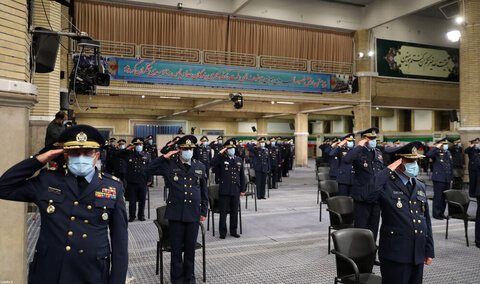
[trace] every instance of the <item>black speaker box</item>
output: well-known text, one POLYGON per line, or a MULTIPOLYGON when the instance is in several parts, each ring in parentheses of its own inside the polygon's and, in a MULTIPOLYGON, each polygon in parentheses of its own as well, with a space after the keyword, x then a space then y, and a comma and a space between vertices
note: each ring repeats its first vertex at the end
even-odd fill
POLYGON ((455 110, 451 110, 449 113, 450 117, 450 121, 453 122, 458 121, 457 111, 455 110))
MULTIPOLYGON (((60 36, 56 34, 43 34, 35 33, 33 37, 32 43, 33 53, 35 60, 35 72, 40 73, 48 73, 53 71, 55 67, 55 64, 59 46, 60 36)), ((50 31, 44 28, 36 27, 35 30, 39 30, 50 31)))
POLYGON ((295 126, 293 122, 290 122, 289 125, 291 130, 295 130, 295 126))
POLYGON ((63 110, 67 110, 69 108, 70 102, 69 93, 67 92, 60 92, 60 109, 63 110))

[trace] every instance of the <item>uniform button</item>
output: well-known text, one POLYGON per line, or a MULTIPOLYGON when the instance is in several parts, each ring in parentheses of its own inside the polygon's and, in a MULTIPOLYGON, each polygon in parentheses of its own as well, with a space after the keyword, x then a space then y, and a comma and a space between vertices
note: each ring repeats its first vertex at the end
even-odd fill
POLYGON ((84 220, 84 223, 87 224, 90 222, 88 220, 84 220))
POLYGON ((76 218, 73 216, 69 219, 71 219, 71 221, 75 221, 76 218))
POLYGON ((191 181, 192 179, 193 178, 188 179, 191 181))
POLYGON ((82 250, 77 251, 80 253, 78 254, 81 254, 85 251, 82 250))
POLYGON ((71 249, 71 247, 70 246, 66 246, 66 251, 70 251, 71 249))
POLYGON ((393 233, 395 232, 391 231, 391 235, 395 234, 393 233))
POLYGON ((190 195, 193 195, 193 193, 190 193, 190 195))
POLYGON ((414 211, 418 214, 418 210, 414 211))
POLYGON ((87 234, 83 234, 82 237, 83 238, 87 238, 87 234))
POLYGON ((413 214, 413 210, 410 210, 411 214, 413 214))
POLYGON ((185 198, 184 202, 186 203, 187 201, 185 198))
POLYGON ((421 220, 419 218, 418 223, 421 223, 421 220))
POLYGON ((421 229, 420 231, 421 235, 423 232, 421 229))
POLYGON ((185 187, 187 187, 186 183, 184 186, 185 187))
POLYGON ((189 203, 192 203, 192 200, 189 200, 189 203))
POLYGON ((413 204, 416 205, 416 201, 414 201, 413 204))
POLYGON ((88 210, 91 210, 92 208, 91 204, 90 206, 89 204, 87 207, 88 210))
POLYGON ((416 221, 417 220, 413 219, 413 222, 416 223, 416 221))
POLYGON ((186 195, 189 193, 185 192, 185 196, 186 195))
POLYGON ((191 188, 192 188, 192 185, 188 186, 191 188))
POLYGON ((49 203, 53 203, 53 200, 49 200, 49 203))
POLYGON ((68 233, 68 236, 72 236, 73 234, 72 230, 71 232, 70 230, 68 233))
POLYGON ((74 204, 76 206, 80 203, 77 201, 75 201, 74 204))
POLYGON ((186 180, 186 177, 184 177, 184 180, 186 180))
POLYGON ((410 204, 413 202, 409 201, 410 204))
POLYGON ((414 231, 416 235, 418 232, 417 230, 414 231))

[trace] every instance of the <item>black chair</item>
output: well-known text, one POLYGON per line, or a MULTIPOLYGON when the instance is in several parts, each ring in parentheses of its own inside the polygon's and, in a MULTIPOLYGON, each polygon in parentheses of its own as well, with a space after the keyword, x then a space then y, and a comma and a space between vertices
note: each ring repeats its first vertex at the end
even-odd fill
POLYGON ((366 229, 351 228, 338 231, 332 233, 334 248, 331 252, 336 256, 337 275, 335 278, 335 283, 381 284, 383 279, 379 276, 374 274, 372 270, 374 264, 380 264, 375 260, 376 256, 377 246, 376 246, 373 234, 370 230, 366 229))
POLYGON ((149 220, 151 216, 149 215, 151 215, 150 212, 150 189, 147 185, 147 216, 149 220))
POLYGON ((459 219, 464 221, 465 235, 467 247, 469 246, 468 233, 468 221, 476 222, 476 216, 471 215, 467 214, 470 201, 470 199, 467 192, 461 190, 453 189, 444 191, 445 196, 448 206, 448 215, 446 218, 446 233, 445 238, 448 239, 448 232, 449 220, 450 218, 455 219, 459 219))
POLYGON ((319 220, 321 223, 322 217, 322 204, 326 204, 327 199, 334 196, 338 196, 339 194, 338 188, 338 184, 336 181, 330 180, 322 180, 324 181, 319 181, 318 185, 317 196, 317 205, 319 202, 319 220), (321 195, 321 201, 319 200, 321 195))
MULTIPOLYGON (((164 219, 166 206, 156 208, 157 214, 157 219, 153 221, 158 230, 159 238, 157 242, 156 268, 156 275, 159 275, 159 268, 160 266, 160 283, 163 284, 163 252, 171 252, 169 237, 169 227, 168 220, 164 219)), ((205 241, 205 230, 202 222, 200 222, 201 233, 202 237, 202 243, 196 243, 195 249, 202 249, 203 271, 203 282, 206 282, 206 264, 205 241)))
POLYGON ((330 216, 330 224, 328 228, 328 254, 330 254, 331 240, 331 230, 339 230, 347 228, 352 228, 354 224, 353 205, 353 198, 346 196, 335 196, 327 199, 327 210, 330 216))
MULTIPOLYGON (((209 230, 210 218, 210 214, 212 217, 212 233, 214 237, 215 235, 215 226, 214 215, 215 213, 220 214, 219 197, 219 185, 215 184, 208 187, 209 200, 209 204, 207 220, 207 231, 209 230)), ((239 216, 240 234, 242 234, 242 226, 241 207, 239 202, 239 216)))
POLYGON ((250 168, 248 168, 248 180, 246 185, 245 200, 245 207, 247 210, 248 202, 248 198, 250 195, 252 199, 253 197, 255 201, 255 211, 257 211, 257 203, 256 186, 255 173, 254 169, 250 168))

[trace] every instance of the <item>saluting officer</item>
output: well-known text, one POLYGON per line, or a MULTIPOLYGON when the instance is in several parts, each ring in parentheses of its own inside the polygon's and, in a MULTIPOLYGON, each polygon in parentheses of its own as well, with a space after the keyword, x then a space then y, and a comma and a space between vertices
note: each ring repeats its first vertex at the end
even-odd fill
POLYGON ((331 149, 328 155, 329 155, 330 167, 329 171, 329 175, 331 180, 336 180, 338 174, 338 170, 340 162, 339 158, 336 154, 339 147, 339 145, 342 140, 340 140, 340 139, 336 137, 332 140, 331 149))
POLYGON ((0 198, 13 201, 32 202, 38 206, 41 216, 41 230, 36 246, 33 261, 30 265, 28 283, 32 284, 55 283, 102 283, 106 284, 125 283, 128 263, 128 238, 126 210, 123 195, 123 185, 117 178, 102 173, 95 168, 99 155, 98 148, 105 142, 97 129, 87 125, 77 125, 68 128, 61 133, 58 142, 63 144, 63 149, 51 150, 21 162, 6 171, 0 179, 0 198), (63 168, 43 170, 36 176, 31 177, 50 161, 63 154, 67 162, 63 168))
POLYGON ((440 219, 440 220, 445 218, 444 213, 446 207, 446 203, 445 198, 443 192, 449 189, 453 179, 452 168, 452 158, 451 154, 448 150, 448 141, 446 138, 437 141, 435 146, 425 155, 432 160, 433 166, 432 178, 434 190, 433 207, 432 214, 435 219, 440 219))
POLYGON ((200 140, 200 142, 194 150, 194 158, 204 164, 206 172, 207 177, 207 181, 209 177, 209 171, 211 164, 211 149, 209 145, 208 144, 208 137, 204 136, 202 136, 200 140))
POLYGON ((352 177, 354 173, 353 167, 351 163, 347 163, 344 157, 353 149, 354 145, 354 134, 350 133, 342 137, 342 142, 336 148, 332 149, 330 155, 339 159, 338 173, 336 180, 338 184, 339 195, 344 196, 350 196, 350 194, 352 183, 352 177))
POLYGON ((330 143, 330 139, 329 138, 325 138, 323 142, 319 147, 320 151, 321 149, 322 154, 321 156, 324 163, 329 163, 330 155, 329 157, 329 152, 331 149, 330 143))
POLYGON ((268 188, 274 188, 274 189, 278 188, 277 183, 281 168, 281 153, 279 148, 277 147, 276 142, 276 138, 271 137, 273 138, 270 139, 270 143, 267 147, 269 152, 270 158, 270 172, 267 178, 268 178, 268 188))
POLYGON ((283 139, 281 147, 282 167, 282 175, 283 177, 287 177, 288 176, 289 166, 289 161, 291 154, 290 150, 291 150, 288 144, 288 139, 286 138, 283 139))
POLYGON ((293 169, 293 165, 295 157, 295 147, 294 140, 292 139, 290 139, 289 143, 290 151, 290 155, 288 169, 291 170, 293 169))
POLYGON ((108 174, 113 174, 113 169, 115 161, 116 140, 116 138, 112 137, 111 137, 108 144, 103 146, 105 151, 105 166, 104 168, 105 172, 110 173, 108 174))
MULTIPOLYGON (((213 156, 216 156, 223 147, 223 136, 218 136, 216 139, 216 144, 215 141, 211 141, 213 142, 210 144, 210 146, 213 151, 213 156)), ((218 184, 219 182, 219 180, 214 167, 213 169, 212 167, 212 173, 216 174, 215 175, 215 183, 218 184)))
POLYGON ((354 200, 354 224, 356 228, 366 228, 372 231, 376 240, 378 232, 380 210, 378 203, 369 201, 368 195, 375 189, 375 173, 383 169, 383 158, 381 153, 376 147, 376 138, 379 128, 373 127, 358 133, 363 135, 358 145, 345 156, 345 162, 352 164, 354 171, 351 190, 351 196, 354 200))
POLYGON ((122 139, 118 140, 117 148, 113 154, 113 162, 112 175, 116 176, 117 177, 123 182, 125 178, 125 175, 127 171, 127 162, 124 160, 118 157, 117 153, 120 150, 126 149, 126 140, 122 139))
POLYGON ((140 221, 145 221, 145 207, 147 191, 147 186, 151 184, 146 171, 147 167, 151 160, 148 154, 143 149, 143 139, 139 137, 132 139, 132 145, 123 150, 119 150, 117 156, 127 161, 127 171, 126 175, 127 187, 127 195, 129 203, 129 222, 133 222, 137 216, 140 221), (138 215, 135 209, 137 209, 136 204, 138 201, 138 215))
POLYGON ((170 141, 168 141, 164 147, 162 147, 161 151, 160 149, 160 153, 165 154, 166 154, 172 151, 177 150, 177 142, 180 138, 180 136, 176 136, 175 138, 170 141))
POLYGON ((244 162, 246 157, 246 152, 245 147, 241 144, 243 144, 243 141, 238 141, 236 149, 236 156, 240 157, 244 162))
POLYGON ((154 142, 153 144, 153 137, 154 136, 150 135, 145 138, 144 149, 145 147, 144 151, 150 155, 150 157, 152 160, 158 157, 157 146, 154 142))
POLYGON ((265 199, 265 191, 266 179, 267 175, 270 171, 270 159, 268 151, 265 147, 266 145, 266 139, 263 137, 259 138, 256 147, 251 143, 249 150, 252 154, 252 161, 255 172, 256 185, 257 199, 265 199))
POLYGON ((228 212, 230 215, 230 235, 239 239, 240 235, 237 233, 239 198, 245 195, 245 178, 243 160, 239 157, 235 155, 236 149, 236 142, 234 139, 230 139, 225 142, 224 147, 214 158, 212 163, 216 169, 219 179, 219 195, 220 217, 219 226, 220 238, 224 239, 227 233, 226 218, 228 212))
POLYGON ((199 226, 199 221, 204 221, 207 213, 208 201, 208 194, 205 167, 202 163, 193 159, 193 149, 197 140, 194 135, 185 135, 177 141, 179 150, 172 151, 154 160, 148 167, 148 173, 152 175, 163 175, 170 185, 165 216, 169 223, 170 244, 172 249, 171 256, 171 282, 176 284, 191 283, 195 283, 194 267, 195 249, 199 226), (182 259, 182 250, 185 256, 182 259), (180 152, 180 155, 173 155, 180 152))
POLYGON ((453 140, 453 144, 449 149, 452 155, 452 169, 453 179, 452 188, 457 189, 463 189, 463 179, 465 164, 465 156, 463 151, 462 144, 460 139, 453 140))
POLYGON ((430 265, 434 257, 434 243, 425 186, 421 181, 415 178, 418 174, 419 170, 417 159, 425 157, 416 151, 423 145, 420 141, 413 141, 401 147, 387 149, 394 159, 400 158, 376 175, 376 187, 372 195, 372 201, 378 201, 380 205, 382 214, 382 224, 380 232, 379 248, 378 252, 382 277, 382 283, 395 284, 422 284, 424 264, 430 265))
POLYGON ((479 147, 480 145, 480 138, 476 138, 470 141, 470 146, 466 148, 464 152, 468 155, 469 162, 468 166, 469 178, 469 192, 470 196, 475 196, 477 180, 477 176, 479 172, 480 168, 479 168, 473 164, 477 156, 479 155, 480 151, 479 147))
MULTIPOLYGON (((473 191, 470 191, 470 196, 475 197, 477 201, 476 219, 475 224, 475 241, 476 247, 480 248, 480 205, 479 207, 480 201, 480 180, 476 178, 476 183, 473 189, 473 191)), ((477 171, 480 169, 480 155, 476 154, 474 157, 473 166, 477 171)))

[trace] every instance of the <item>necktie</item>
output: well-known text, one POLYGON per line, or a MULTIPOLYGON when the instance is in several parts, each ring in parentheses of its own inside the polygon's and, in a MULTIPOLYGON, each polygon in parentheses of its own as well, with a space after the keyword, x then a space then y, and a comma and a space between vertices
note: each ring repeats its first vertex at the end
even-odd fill
POLYGON ((187 171, 190 169, 190 165, 186 163, 184 163, 184 165, 187 171))
POLYGON ((88 183, 84 177, 79 176, 78 178, 77 176, 78 189, 81 191, 85 189, 88 185, 88 183))
POLYGON ((413 187, 413 186, 411 182, 412 181, 408 181, 406 185, 406 186, 408 190, 410 195, 412 195, 413 187))

